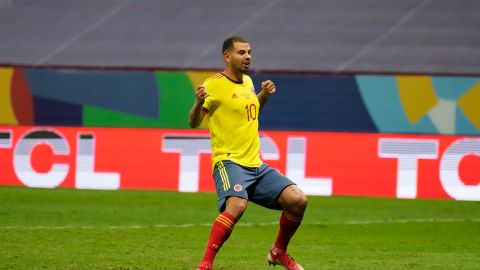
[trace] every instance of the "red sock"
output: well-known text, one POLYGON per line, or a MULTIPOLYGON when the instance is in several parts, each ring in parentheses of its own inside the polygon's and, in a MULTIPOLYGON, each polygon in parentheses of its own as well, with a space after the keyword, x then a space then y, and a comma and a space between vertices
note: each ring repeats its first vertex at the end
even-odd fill
POLYGON ((280 227, 276 241, 274 246, 279 249, 286 251, 289 242, 292 237, 295 233, 301 223, 303 216, 296 216, 284 210, 281 216, 280 221, 280 227))
POLYGON ((224 211, 217 218, 213 224, 212 228, 205 253, 202 261, 209 262, 213 264, 214 259, 217 253, 223 244, 229 237, 231 233, 236 222, 236 219, 231 215, 228 212, 224 211))

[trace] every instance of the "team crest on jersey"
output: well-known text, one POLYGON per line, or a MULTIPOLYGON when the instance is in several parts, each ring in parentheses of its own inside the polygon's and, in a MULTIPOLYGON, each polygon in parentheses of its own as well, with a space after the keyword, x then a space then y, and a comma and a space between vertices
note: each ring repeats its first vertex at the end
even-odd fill
POLYGON ((237 185, 234 185, 233 189, 238 192, 242 191, 243 189, 243 187, 239 184, 235 184, 237 185))
POLYGON ((237 98, 239 97, 234 93, 233 93, 231 97, 232 99, 237 98))

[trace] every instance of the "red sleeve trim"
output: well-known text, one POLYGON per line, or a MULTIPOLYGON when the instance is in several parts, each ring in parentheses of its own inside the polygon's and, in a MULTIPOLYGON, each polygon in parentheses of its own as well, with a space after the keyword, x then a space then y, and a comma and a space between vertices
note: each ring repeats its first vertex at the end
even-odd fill
POLYGON ((206 113, 208 113, 209 112, 207 108, 203 107, 202 106, 202 111, 206 113))

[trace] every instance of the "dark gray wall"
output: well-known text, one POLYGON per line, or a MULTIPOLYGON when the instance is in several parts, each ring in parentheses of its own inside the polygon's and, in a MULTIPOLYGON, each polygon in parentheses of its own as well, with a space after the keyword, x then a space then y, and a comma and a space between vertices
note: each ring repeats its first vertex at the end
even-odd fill
POLYGON ((254 63, 252 68, 256 70, 331 71, 414 72, 439 73, 480 73, 480 1, 469 0, 304 0, 186 1, 131 0, 0 0, 0 64, 62 65, 109 67, 205 68, 220 69, 223 65, 220 51, 221 43, 225 37, 236 34, 244 36, 250 41, 254 51, 254 63))

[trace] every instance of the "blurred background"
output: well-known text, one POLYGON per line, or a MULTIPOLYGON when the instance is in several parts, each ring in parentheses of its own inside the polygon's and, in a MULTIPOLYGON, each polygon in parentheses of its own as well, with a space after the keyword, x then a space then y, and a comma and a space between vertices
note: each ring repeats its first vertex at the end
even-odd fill
POLYGON ((135 67, 189 69, 222 69, 221 42, 228 36, 241 35, 252 43, 254 56, 253 70, 348 72, 465 73, 478 74, 480 65, 480 2, 473 0, 407 0, 403 1, 385 0, 373 0, 357 1, 352 0, 292 1, 283 0, 227 1, 214 0, 202 1, 110 0, 73 0, 69 1, 49 0, 0 0, 0 63, 6 64, 108 67, 135 67))

